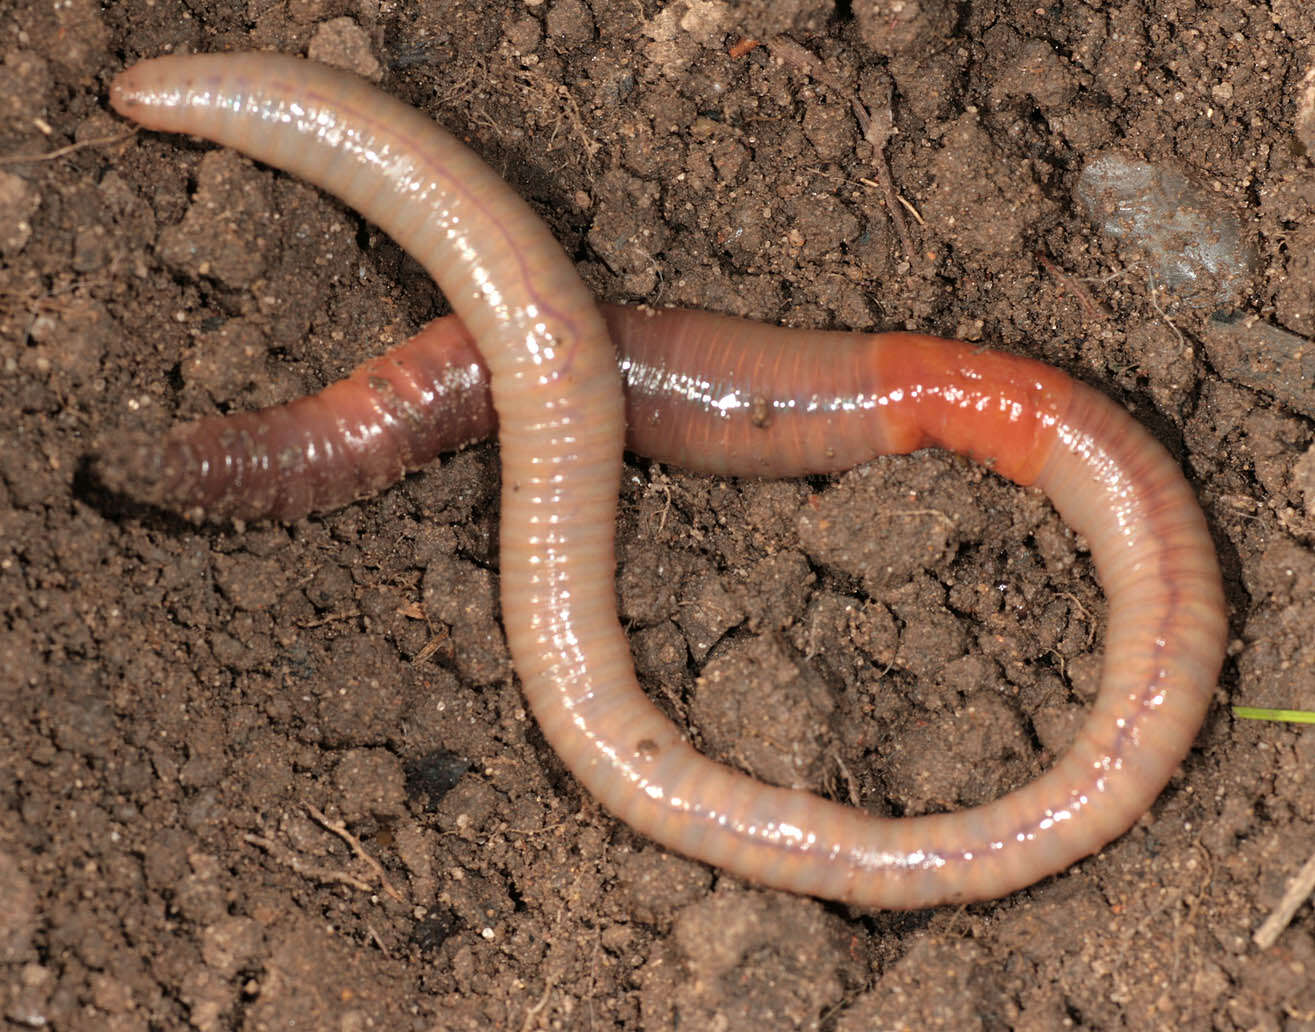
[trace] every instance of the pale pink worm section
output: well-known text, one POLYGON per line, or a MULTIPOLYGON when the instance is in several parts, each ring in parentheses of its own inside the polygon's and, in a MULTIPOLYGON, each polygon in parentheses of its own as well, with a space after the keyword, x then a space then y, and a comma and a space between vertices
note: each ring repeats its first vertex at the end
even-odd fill
POLYGON ((429 121, 348 75, 288 58, 247 55, 165 59, 140 64, 115 80, 115 108, 149 126, 205 136, 302 175, 346 200, 386 230, 432 271, 489 365, 503 451, 502 600, 508 639, 527 697, 550 743, 585 786, 619 817, 663 844, 763 884, 870 906, 909 908, 1002 895, 1065 867, 1121 833, 1150 805, 1188 749, 1209 702, 1223 653, 1226 622, 1219 570, 1201 511, 1176 465, 1136 422, 1108 399, 1039 363, 923 336, 801 335, 699 313, 669 313, 612 327, 622 349, 669 355, 654 362, 650 419, 654 432, 696 425, 699 434, 656 446, 725 458, 727 471, 774 473, 840 467, 869 455, 937 445, 968 454, 1020 482, 1045 488, 1063 517, 1087 538, 1111 604, 1100 698, 1072 749, 1039 780, 990 804, 954 814, 891 820, 756 781, 698 755, 640 691, 614 610, 612 537, 622 432, 616 357, 592 302, 542 225, 477 159, 429 121), (844 430, 844 408, 862 413, 861 429, 844 430))

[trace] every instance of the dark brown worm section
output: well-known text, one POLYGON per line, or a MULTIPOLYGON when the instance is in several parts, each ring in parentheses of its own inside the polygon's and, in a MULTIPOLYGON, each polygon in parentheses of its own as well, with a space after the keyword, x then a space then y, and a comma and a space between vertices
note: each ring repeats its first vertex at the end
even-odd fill
POLYGON ((206 418, 175 426, 164 438, 143 433, 111 435, 102 442, 95 460, 95 472, 108 487, 145 502, 182 513, 192 519, 296 520, 312 512, 326 511, 372 495, 432 461, 439 454, 491 436, 496 428, 486 367, 462 323, 451 317, 435 321, 407 342, 370 361, 319 394, 260 410, 206 418))

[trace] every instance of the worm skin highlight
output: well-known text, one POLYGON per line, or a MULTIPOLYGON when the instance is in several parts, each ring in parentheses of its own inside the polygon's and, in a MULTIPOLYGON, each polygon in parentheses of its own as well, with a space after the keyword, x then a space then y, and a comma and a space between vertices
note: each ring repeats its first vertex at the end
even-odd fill
MULTIPOLYGON (((1087 538, 1110 605, 1100 696, 1071 749, 1038 780, 992 803, 952 814, 886 820, 797 791, 768 786, 698 755, 639 689, 614 609, 612 538, 623 428, 616 356, 596 309, 544 228, 489 170, 424 118, 346 74, 285 57, 241 56, 160 59, 137 65, 114 81, 115 108, 150 127, 203 135, 301 175, 346 200, 400 241, 435 275, 489 367, 503 460, 502 605, 509 645, 528 700, 549 742, 588 790, 619 817, 662 844, 762 884, 867 906, 911 908, 1000 896, 1068 866, 1124 831, 1150 805, 1190 746, 1212 694, 1224 650, 1226 619, 1219 570, 1202 513, 1175 462, 1126 412, 1103 396, 1040 363, 918 335, 803 334, 700 313, 609 316, 629 381, 633 439, 640 451, 712 472, 777 475, 843 468, 872 455, 940 446, 966 454, 1019 482, 1043 487, 1067 522, 1087 538)), ((393 412, 420 412, 419 395, 385 404, 393 412)))

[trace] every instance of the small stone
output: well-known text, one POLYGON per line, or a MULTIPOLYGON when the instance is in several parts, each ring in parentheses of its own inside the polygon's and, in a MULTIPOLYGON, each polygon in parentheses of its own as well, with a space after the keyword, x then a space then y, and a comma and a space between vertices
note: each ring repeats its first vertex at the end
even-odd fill
POLYGON ((20 252, 26 244, 32 233, 30 219, 40 205, 41 197, 35 188, 20 176, 0 170, 0 253, 9 258, 20 252))
POLYGON ((1315 66, 1312 66, 1307 72, 1299 88, 1295 126, 1295 132, 1299 142, 1304 148, 1308 157, 1315 161, 1315 66))
POLYGON ((379 82, 383 76, 382 66, 372 53, 369 36, 352 18, 344 16, 321 23, 317 28, 308 46, 307 54, 313 60, 351 71, 370 81, 379 82))

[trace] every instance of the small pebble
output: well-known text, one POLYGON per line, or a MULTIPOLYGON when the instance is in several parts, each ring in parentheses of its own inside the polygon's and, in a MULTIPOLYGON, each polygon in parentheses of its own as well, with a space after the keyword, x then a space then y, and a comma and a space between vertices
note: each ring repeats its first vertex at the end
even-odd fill
POLYGON ((1299 142, 1311 160, 1315 160, 1315 66, 1312 66, 1307 72, 1299 89, 1295 122, 1295 131, 1299 142))
POLYGON ((382 81, 383 68, 372 53, 369 35, 352 18, 344 16, 321 23, 317 28, 308 48, 308 55, 311 59, 350 70, 372 82, 382 81))
POLYGON ((30 218, 40 205, 40 194, 28 182, 18 175, 0 171, 0 253, 9 258, 22 250, 33 232, 30 218))

